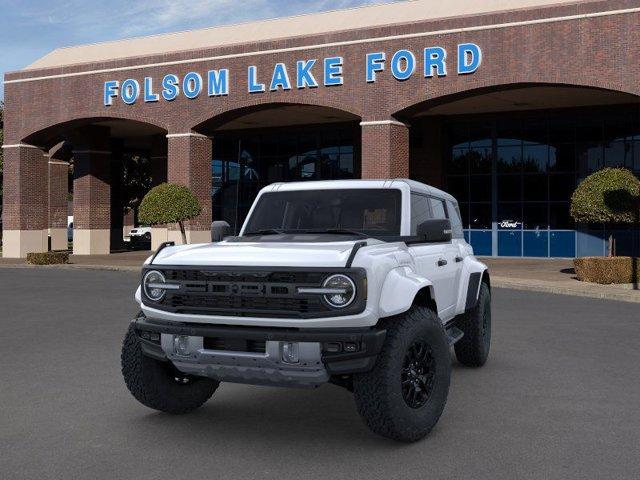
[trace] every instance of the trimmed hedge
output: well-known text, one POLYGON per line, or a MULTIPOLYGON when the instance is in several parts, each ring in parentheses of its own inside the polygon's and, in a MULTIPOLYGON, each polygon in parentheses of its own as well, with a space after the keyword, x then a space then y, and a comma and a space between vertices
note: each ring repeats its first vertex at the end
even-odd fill
POLYGON ((65 264, 69 263, 69 252, 52 251, 47 252, 37 253, 27 253, 27 263, 33 265, 46 265, 61 264, 65 264))
POLYGON ((623 168, 605 168, 588 176, 578 185, 571 198, 571 215, 575 221, 589 223, 633 223, 637 221, 640 196, 640 182, 631 171, 623 168))
POLYGON ((635 259, 636 274, 634 279, 633 271, 634 261, 633 257, 582 257, 574 259, 574 265, 575 271, 579 280, 601 284, 620 284, 631 283, 640 280, 640 258, 635 259))

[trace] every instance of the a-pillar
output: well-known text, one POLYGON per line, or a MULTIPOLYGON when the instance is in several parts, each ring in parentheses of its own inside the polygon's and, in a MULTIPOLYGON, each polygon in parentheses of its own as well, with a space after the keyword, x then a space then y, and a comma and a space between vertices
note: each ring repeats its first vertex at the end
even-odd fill
POLYGON ((79 132, 79 141, 74 143, 78 147, 73 151, 74 167, 74 195, 73 204, 74 220, 73 253, 77 255, 110 254, 111 214, 111 150, 109 144, 109 129, 102 127, 90 127, 79 132))
POLYGON ((48 216, 48 189, 47 185, 48 169, 48 154, 36 146, 25 144, 9 144, 3 146, 4 161, 3 216, 3 239, 2 256, 6 258, 22 258, 32 252, 46 252, 48 248, 47 230, 48 216))
MULTIPOLYGON (((167 139, 165 135, 155 135, 152 139, 151 154, 150 158, 151 162, 151 183, 153 187, 161 184, 167 182, 167 139)), ((151 233, 152 236, 151 245, 152 250, 156 250, 161 243, 168 241, 168 228, 164 225, 152 226, 151 233)))
POLYGON ((63 143, 60 143, 49 151, 48 172, 48 190, 49 218, 48 222, 51 250, 68 250, 68 245, 67 223, 68 215, 67 201, 68 191, 68 176, 69 170, 68 155, 63 143))
MULTIPOLYGON (((185 226, 188 243, 206 243, 212 241, 210 232, 212 215, 212 204, 211 191, 212 179, 211 175, 212 141, 209 137, 193 132, 187 133, 175 133, 167 135, 168 145, 168 168, 167 177, 169 183, 187 186, 196 196, 202 208, 202 213, 196 218, 187 222, 185 226)), ((182 243, 180 231, 176 225, 169 225, 168 240, 174 241, 178 244, 182 243)))
POLYGON ((395 120, 384 120, 380 121, 361 121, 362 140, 361 175, 363 179, 375 179, 408 178, 409 174, 409 129, 407 125, 395 120))

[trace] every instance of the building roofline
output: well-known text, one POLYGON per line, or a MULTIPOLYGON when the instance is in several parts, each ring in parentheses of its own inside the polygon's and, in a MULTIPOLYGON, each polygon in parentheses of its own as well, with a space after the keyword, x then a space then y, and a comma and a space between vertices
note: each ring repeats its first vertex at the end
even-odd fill
POLYGON ((217 48, 327 34, 334 34, 347 31, 453 18, 461 18, 495 13, 591 3, 608 3, 591 0, 486 0, 482 2, 469 2, 465 0, 452 0, 434 5, 433 0, 406 0, 398 2, 391 2, 282 17, 176 32, 94 43, 76 46, 67 46, 56 49, 32 63, 20 72, 56 68, 126 59, 179 53, 194 50, 217 48), (359 10, 355 16, 353 10, 359 10))

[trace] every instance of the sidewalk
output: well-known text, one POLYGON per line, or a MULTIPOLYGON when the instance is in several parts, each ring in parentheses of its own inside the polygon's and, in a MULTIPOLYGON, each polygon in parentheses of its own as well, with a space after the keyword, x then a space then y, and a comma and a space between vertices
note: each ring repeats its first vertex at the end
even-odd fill
MULTIPOLYGON (((537 259, 480 257, 490 268, 492 286, 512 289, 581 296, 640 303, 640 290, 634 290, 632 285, 600 285, 576 281, 571 259, 537 259)), ((139 271, 143 262, 153 252, 145 251, 114 253, 110 255, 80 256, 70 255, 70 265, 58 265, 42 267, 28 266, 24 260, 16 259, 0 259, 0 267, 29 268, 90 268, 114 270, 139 271)))
POLYGON ((640 303, 640 290, 634 290, 632 284, 612 285, 602 285, 577 281, 571 259, 543 259, 503 258, 480 257, 480 260, 487 264, 490 270, 492 286, 523 290, 572 295, 640 303))

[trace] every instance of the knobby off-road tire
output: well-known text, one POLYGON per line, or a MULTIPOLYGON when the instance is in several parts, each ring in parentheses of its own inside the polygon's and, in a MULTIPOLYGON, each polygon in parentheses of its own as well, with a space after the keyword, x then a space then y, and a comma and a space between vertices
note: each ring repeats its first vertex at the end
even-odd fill
POLYGON ((478 302, 475 308, 463 316, 462 319, 456 324, 465 335, 455 344, 455 351, 458 361, 465 366, 474 367, 479 367, 485 364, 489 355, 491 339, 491 296, 489 288, 487 284, 483 282, 480 287, 478 302))
POLYGON ((131 324, 124 339, 121 356, 122 372, 127 388, 138 401, 149 408, 172 414, 182 414, 190 412, 196 409, 206 402, 213 394, 219 385, 219 382, 209 379, 197 377, 191 377, 181 373, 169 362, 162 362, 144 355, 141 349, 140 342, 131 324))
POLYGON ((409 311, 386 320, 383 325, 387 330, 385 343, 372 371, 354 376, 354 396, 357 408, 365 423, 374 433, 399 441, 410 442, 416 441, 427 435, 439 420, 446 403, 450 383, 451 365, 450 349, 442 323, 435 313, 426 307, 415 306, 409 311))

